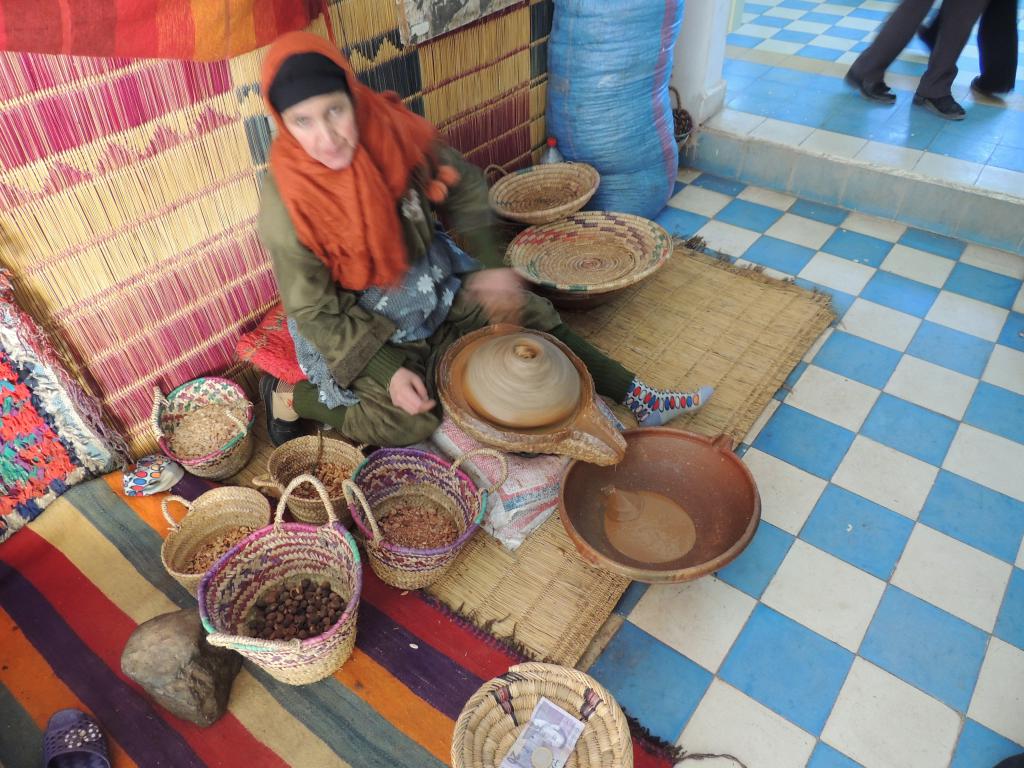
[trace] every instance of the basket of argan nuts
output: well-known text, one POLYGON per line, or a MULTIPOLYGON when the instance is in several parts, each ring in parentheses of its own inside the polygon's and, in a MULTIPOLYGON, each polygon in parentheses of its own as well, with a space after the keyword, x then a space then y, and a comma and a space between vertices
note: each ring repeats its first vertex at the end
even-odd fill
POLYGON ((331 675, 349 658, 355 643, 356 619, 362 584, 361 562, 355 541, 339 522, 324 486, 311 475, 299 475, 290 482, 279 501, 273 524, 251 534, 220 559, 201 580, 198 597, 201 618, 210 644, 235 650, 280 681, 295 685, 315 682, 331 675), (287 502, 297 485, 308 482, 316 488, 327 512, 328 522, 322 526, 282 522, 287 502))

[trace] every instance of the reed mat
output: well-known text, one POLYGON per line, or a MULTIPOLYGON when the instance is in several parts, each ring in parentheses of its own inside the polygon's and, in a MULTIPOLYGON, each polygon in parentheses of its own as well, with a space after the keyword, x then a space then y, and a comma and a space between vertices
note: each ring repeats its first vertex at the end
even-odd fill
MULTIPOLYGON (((586 312, 564 314, 566 321, 578 332, 656 387, 694 388, 703 384, 715 385, 716 392, 699 414, 676 419, 670 426, 709 435, 727 434, 739 443, 802 356, 834 318, 828 297, 677 245, 674 256, 654 277, 628 290, 611 302, 586 312)), ((580 558, 557 517, 552 517, 513 554, 489 536, 474 536, 446 576, 428 590, 431 595, 481 628, 511 642, 530 658, 575 666, 630 582, 626 578, 591 567, 580 558)))

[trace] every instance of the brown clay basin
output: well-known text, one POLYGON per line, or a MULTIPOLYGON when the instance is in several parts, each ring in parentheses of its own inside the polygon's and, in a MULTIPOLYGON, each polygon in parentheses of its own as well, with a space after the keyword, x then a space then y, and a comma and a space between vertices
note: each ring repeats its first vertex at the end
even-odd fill
POLYGON ((566 531, 585 560, 601 568, 647 583, 689 581, 716 571, 735 559, 751 541, 760 519, 760 499, 752 475, 732 450, 732 440, 725 435, 715 439, 668 428, 641 428, 623 432, 627 446, 624 460, 613 466, 599 466, 575 460, 568 466, 561 484, 559 513, 566 531))

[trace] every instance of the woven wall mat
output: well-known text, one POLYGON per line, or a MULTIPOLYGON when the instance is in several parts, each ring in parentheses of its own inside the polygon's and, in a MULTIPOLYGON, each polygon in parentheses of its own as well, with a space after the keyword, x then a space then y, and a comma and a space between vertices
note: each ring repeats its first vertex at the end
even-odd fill
MULTIPOLYGON (((566 313, 565 320, 576 330, 655 386, 695 387, 707 383, 716 386, 715 395, 698 415, 674 420, 672 426, 708 435, 728 434, 739 443, 795 365, 834 317, 827 297, 678 246, 672 259, 657 275, 607 304, 583 313, 566 313)), ((428 590, 434 597, 499 638, 513 638, 521 650, 535 659, 574 666, 615 606, 629 581, 591 567, 582 562, 557 517, 550 519, 513 554, 489 536, 475 536, 446 576, 428 590)))

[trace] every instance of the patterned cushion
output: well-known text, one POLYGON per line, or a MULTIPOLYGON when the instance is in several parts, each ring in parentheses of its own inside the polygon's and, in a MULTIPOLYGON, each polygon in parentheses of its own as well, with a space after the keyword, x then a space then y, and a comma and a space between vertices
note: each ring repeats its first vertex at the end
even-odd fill
POLYGON ((294 384, 307 379, 298 364, 294 342, 288 330, 287 319, 283 306, 279 303, 268 311, 257 328, 239 338, 236 348, 237 354, 241 359, 251 362, 254 366, 286 383, 294 384))
POLYGON ((96 406, 64 372, 38 327, 14 302, 8 273, 0 269, 0 543, 37 515, 69 486, 108 471, 117 464, 124 449, 119 438, 106 435, 96 406))

